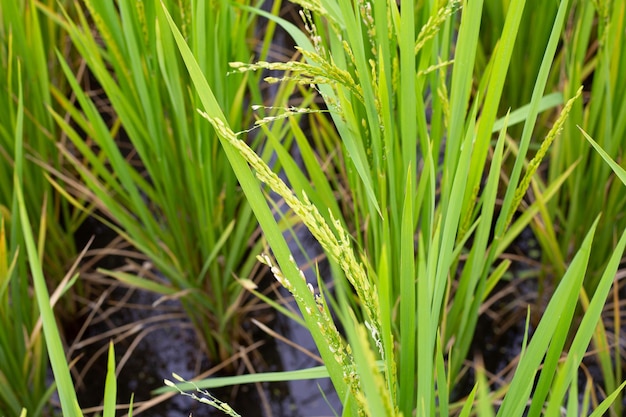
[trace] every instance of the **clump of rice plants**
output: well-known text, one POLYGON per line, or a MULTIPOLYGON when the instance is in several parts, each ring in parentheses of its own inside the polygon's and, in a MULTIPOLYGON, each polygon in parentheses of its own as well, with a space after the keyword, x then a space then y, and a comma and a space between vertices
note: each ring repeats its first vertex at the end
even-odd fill
MULTIPOLYGON (((111 120, 106 120, 102 106, 83 87, 64 56, 58 57, 77 102, 57 96, 64 111, 54 113, 55 120, 68 136, 71 145, 63 148, 64 154, 80 175, 84 184, 68 187, 67 196, 73 201, 85 201, 81 209, 95 207, 103 213, 102 219, 150 260, 152 267, 163 279, 147 279, 139 273, 105 272, 127 284, 180 300, 205 344, 209 357, 215 360, 226 359, 246 336, 242 326, 248 294, 235 278, 259 278, 256 260, 264 242, 253 238, 257 224, 214 133, 195 109, 201 103, 198 94, 191 90, 188 75, 184 72, 158 2, 119 2, 119 10, 110 2, 85 1, 83 6, 76 6, 77 19, 66 18, 59 23, 66 30, 89 72, 101 87, 111 120), (129 155, 120 150, 122 141, 130 144, 132 151, 129 155)), ((221 106, 227 110, 229 123, 242 128, 252 121, 244 103, 251 99, 262 100, 256 77, 236 74, 230 75, 227 63, 234 60, 251 60, 254 48, 248 41, 255 28, 255 17, 251 13, 228 2, 187 2, 182 5, 173 1, 163 3, 172 11, 197 57, 204 75, 211 80, 221 106)), ((258 46, 266 54, 267 42, 258 46)))
MULTIPOLYGON (((18 73, 18 84, 14 129, 15 127, 12 179, 13 190, 10 215, 0 212, 0 351, 2 359, 0 363, 0 381, 1 387, 0 404, 4 416, 49 415, 55 412, 51 399, 52 395, 57 391, 63 416, 82 417, 62 343, 59 329, 53 309, 61 296, 75 284, 77 276, 72 273, 74 265, 59 283, 59 287, 50 296, 43 267, 46 238, 45 231, 46 218, 44 211, 38 221, 39 235, 35 235, 28 210, 24 182, 27 173, 25 153, 25 109, 21 75, 18 73), (52 384, 47 377, 50 366, 55 377, 52 384)), ((109 350, 109 357, 104 406, 104 416, 114 417, 116 401, 115 357, 112 344, 109 350)))
MULTIPOLYGON (((53 311, 59 295, 81 281, 68 271, 66 255, 76 256, 69 233, 96 208, 104 221, 150 259, 154 280, 121 271, 103 271, 124 283, 180 299, 214 359, 226 359, 243 333, 241 309, 248 300, 239 277, 254 279, 263 264, 293 296, 324 361, 324 369, 232 378, 232 383, 328 375, 342 402, 344 416, 478 415, 483 416, 621 415, 620 306, 615 278, 626 244, 623 217, 625 175, 619 155, 626 106, 617 101, 624 91, 622 47, 624 8, 614 1, 550 3, 537 8, 524 0, 411 2, 300 0, 302 29, 248 4, 217 2, 84 2, 61 10, 39 1, 2 3, 0 74, 7 80, 0 140, 0 238, 0 363, 0 402, 11 415, 44 413, 53 390, 44 382, 48 354, 64 415, 81 416, 53 311), (471 365, 465 363, 482 306, 511 264, 500 256, 525 227, 531 224, 542 247, 544 276, 554 278, 554 292, 547 297, 533 332, 527 319, 520 357, 510 377, 495 389, 478 359, 471 365), (309 281, 285 239, 296 220, 316 237, 331 265, 332 276, 309 281), (268 58, 269 36, 260 45, 255 59, 249 41, 258 15, 268 19, 270 34, 278 23, 295 39, 298 59, 274 63, 268 58), (591 382, 579 393, 578 369, 592 342, 604 376, 604 394, 598 398, 591 382), (262 82, 281 84, 273 103, 266 103, 260 92, 262 82), (454 391, 470 365, 476 378, 469 393, 454 391), (68 37, 81 58, 43 42, 68 37), (85 90, 79 67, 102 87, 102 96, 85 90), (611 288, 614 294, 612 324, 601 318, 611 288), (295 86, 304 97, 298 107, 287 102, 287 93, 295 86), (305 116, 315 121, 308 138, 298 121, 305 116), (298 167, 288 149, 297 146, 305 168, 298 167), (277 216, 277 195, 291 212, 277 216), (52 74, 47 62, 59 62, 61 74, 52 74), (121 140, 133 145, 130 155, 119 149, 121 140), (536 18, 546 23, 533 31, 536 18), (255 123, 248 108, 260 113, 255 123), (540 113, 558 105, 558 112, 540 113), (50 297, 47 286, 59 289, 50 297)), ((110 348, 104 416, 115 415, 115 363, 110 348)), ((168 388, 200 391, 220 383, 210 379, 168 388)), ((207 394, 197 400, 236 416, 232 407, 207 394)))
MULTIPOLYGON (((589 272, 585 280, 583 301, 595 292, 620 234, 626 227, 624 212, 626 200, 623 186, 602 157, 583 139, 583 135, 594 138, 609 158, 620 161, 624 140, 626 108, 620 98, 626 89, 624 74, 623 22, 626 12, 620 2, 603 1, 594 3, 575 2, 569 13, 570 26, 563 33, 563 44, 557 76, 553 76, 553 83, 560 83, 565 101, 579 93, 579 86, 583 86, 582 99, 573 103, 570 116, 563 124, 561 138, 554 143, 547 156, 549 160, 542 175, 535 175, 532 181, 532 192, 524 197, 529 201, 540 202, 542 208, 531 224, 541 248, 542 260, 541 279, 547 283, 545 287, 558 280, 574 257, 596 216, 601 213, 593 245, 596 254, 590 259, 589 272), (544 199, 546 189, 559 178, 565 178, 563 185, 549 202, 544 199)), ((620 339, 620 325, 613 320, 606 320, 605 325, 599 328, 594 344, 597 349, 596 359, 601 365, 605 392, 613 392, 622 380, 622 366, 621 355, 617 354, 618 344, 609 349, 609 338, 620 339), (604 326, 613 329, 611 335, 604 326)), ((618 303, 613 303, 612 311, 607 315, 620 316, 618 303)), ((621 414, 621 396, 615 403, 615 413, 621 414)), ((613 294, 618 295, 617 281, 613 294)))
POLYGON ((39 11, 39 3, 31 1, 0 1, 0 143, 0 387, 0 409, 5 416, 18 416, 25 412, 32 416, 45 415, 51 411, 51 398, 55 388, 47 378, 50 362, 42 328, 40 309, 33 300, 33 286, 28 266, 29 256, 36 256, 45 266, 47 285, 56 291, 48 305, 58 306, 59 315, 66 318, 77 311, 71 294, 81 291, 81 285, 67 272, 79 256, 72 235, 84 219, 84 214, 74 211, 60 193, 56 192, 44 175, 46 171, 41 164, 57 170, 65 164, 54 140, 61 135, 48 110, 54 105, 54 90, 63 88, 57 69, 47 64, 54 53, 54 44, 63 44, 64 33, 49 19, 39 11), (25 214, 36 220, 34 230, 37 254, 29 254, 25 247, 26 236, 21 227, 21 222, 25 214))
MULTIPOLYGON (((0 210, 5 217, 7 226, 12 223, 7 219, 16 214, 13 205, 14 186, 12 176, 15 164, 18 104, 18 84, 21 79, 23 115, 20 134, 24 136, 24 183, 25 201, 29 215, 46 220, 41 225, 43 229, 36 232, 46 241, 41 250, 46 263, 48 278, 53 285, 58 284, 77 255, 73 234, 85 218, 84 214, 72 210, 68 202, 54 188, 45 177, 43 164, 57 170, 64 165, 64 159, 58 150, 55 142, 58 137, 62 136, 49 111, 54 105, 54 91, 63 88, 64 83, 59 80, 59 69, 47 65, 54 54, 54 45, 64 43, 65 35, 51 20, 40 14, 37 3, 28 1, 2 1, 0 5, 0 77, 2 81, 0 92, 0 210)), ((64 302, 64 310, 71 315, 75 308, 69 297, 64 302)))
MULTIPOLYGON (((290 28, 304 58, 301 62, 232 64, 239 71, 266 69, 287 71, 285 79, 316 86, 325 101, 341 139, 352 205, 349 211, 338 212, 311 202, 323 201, 323 176, 307 178, 293 170, 290 184, 313 183, 306 189, 289 189, 245 143, 229 125, 191 52, 170 17, 168 21, 203 104, 202 113, 215 129, 271 247, 274 259, 263 257, 279 281, 293 293, 345 408, 344 415, 495 415, 494 403, 499 403, 498 416, 521 416, 528 405, 530 415, 538 415, 546 408, 549 415, 557 415, 564 406, 569 415, 578 415, 576 371, 591 339, 626 243, 626 234, 621 233, 602 275, 600 287, 588 304, 565 360, 561 362, 590 255, 597 219, 590 226, 581 247, 565 272, 532 339, 524 341, 523 355, 510 382, 503 391, 489 392, 479 368, 476 389, 458 404, 450 396, 468 350, 482 302, 507 269, 508 262, 497 257, 557 191, 567 173, 548 184, 541 200, 526 208, 514 222, 513 217, 543 157, 559 133, 580 93, 571 97, 529 165, 526 156, 568 10, 567 1, 558 5, 528 106, 523 111, 524 127, 505 189, 500 182, 506 139, 506 116, 494 147, 492 137, 525 1, 511 1, 497 48, 489 55, 478 96, 471 95, 483 2, 462 3, 450 1, 438 7, 417 7, 411 2, 300 2, 310 37, 290 28), (332 263, 337 294, 333 298, 319 279, 317 287, 306 282, 291 258, 282 234, 254 180, 253 174, 281 197, 319 241, 332 263), (330 318, 329 308, 333 304, 347 334, 344 339, 330 318), (505 193, 501 203, 496 203, 499 192, 505 193), (452 53, 450 39, 458 38, 452 53)), ((597 405, 592 415, 601 415, 613 403, 623 384, 597 405)))
POLYGON ((563 139, 551 149, 546 181, 553 180, 571 167, 575 167, 554 200, 547 204, 547 230, 556 232, 546 233, 544 247, 550 245, 551 249, 545 251, 546 263, 554 262, 556 273, 560 272, 582 240, 586 230, 591 222, 589 213, 603 213, 594 245, 603 255, 592 260, 590 267, 592 273, 586 283, 586 291, 593 292, 610 254, 616 237, 626 225, 624 213, 626 202, 621 182, 612 176, 612 171, 599 154, 594 151, 585 140, 581 140, 581 129, 597 141, 610 157, 620 162, 626 128, 624 120, 626 109, 621 98, 626 90, 626 83, 623 76, 626 51, 623 46, 624 32, 622 23, 626 15, 622 2, 603 1, 596 4, 580 4, 572 13, 572 20, 576 24, 566 33, 568 46, 562 65, 565 98, 571 97, 579 85, 585 85, 584 101, 576 103, 572 110, 574 117, 564 125, 563 139))

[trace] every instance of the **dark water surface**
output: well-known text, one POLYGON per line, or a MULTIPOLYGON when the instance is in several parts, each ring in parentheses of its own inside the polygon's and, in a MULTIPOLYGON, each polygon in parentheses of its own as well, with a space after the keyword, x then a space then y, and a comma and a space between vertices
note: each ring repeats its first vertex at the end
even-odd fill
MULTIPOLYGON (((175 372, 187 380, 211 368, 188 321, 182 316, 182 310, 176 301, 168 301, 153 308, 158 296, 144 291, 132 291, 129 295, 125 289, 120 288, 112 292, 101 312, 108 318, 91 326, 81 340, 87 340, 114 329, 124 329, 128 326, 127 337, 114 333, 115 346, 117 363, 125 361, 118 377, 118 404, 128 403, 134 393, 135 411, 141 410, 140 402, 154 398, 152 391, 163 386, 163 378, 172 379, 171 374, 175 372), (117 310, 116 301, 122 299, 126 306, 117 310)), ((215 397, 226 402, 242 416, 251 417, 261 416, 310 417, 333 416, 332 407, 341 415, 340 403, 329 379, 305 381, 295 381, 261 384, 265 398, 263 402, 256 386, 251 384, 209 390, 215 397)), ((82 355, 77 370, 83 366, 100 351, 101 355, 90 367, 78 391, 82 408, 99 406, 103 396, 106 367, 106 348, 108 337, 76 350, 76 355, 82 355)), ((263 344, 256 352, 263 360, 255 366, 257 372, 303 369, 320 365, 315 360, 282 342, 276 341, 255 330, 256 335, 263 337, 263 344)), ((176 393, 174 396, 137 415, 152 417, 201 416, 223 416, 221 412, 176 393)), ((285 317, 277 317, 270 325, 272 329, 293 342, 315 352, 313 341, 306 330, 285 317)))

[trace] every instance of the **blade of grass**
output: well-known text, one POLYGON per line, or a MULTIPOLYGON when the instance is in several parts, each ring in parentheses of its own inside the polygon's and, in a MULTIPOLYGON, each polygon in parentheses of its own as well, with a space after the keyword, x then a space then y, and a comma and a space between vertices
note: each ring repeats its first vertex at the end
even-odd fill
MULTIPOLYGON (((558 106, 564 103, 563 95, 559 92, 555 92, 542 97, 538 106, 538 112, 540 113, 558 106)), ((507 114, 508 120, 507 126, 512 126, 522 122, 525 122, 529 114, 531 106, 527 104, 507 114)), ((505 117, 495 120, 493 127, 493 132, 499 132, 504 127, 505 121, 505 117)))
POLYGON ((399 405, 401 412, 408 416, 415 404, 415 398, 410 393, 417 393, 418 382, 415 377, 417 371, 426 372, 426 370, 416 369, 416 362, 422 349, 417 345, 416 332, 417 285, 416 280, 413 226, 414 222, 411 190, 413 189, 411 181, 412 176, 410 164, 406 176, 406 188, 402 218, 401 252, 400 254, 401 272, 399 292, 403 295, 400 299, 400 331, 403 336, 400 340, 399 361, 399 379, 398 384, 403 388, 403 395, 399 399, 399 405))
POLYGON ((626 184, 626 170, 625 170, 611 158, 609 154, 603 150, 601 146, 596 142, 580 127, 579 128, 584 136, 594 148, 606 163, 608 164, 625 186, 626 184))
POLYGON ((110 341, 109 345, 107 365, 107 371, 105 383, 104 400, 104 406, 103 417, 115 417, 115 412, 117 397, 117 387, 116 370, 114 346, 112 341, 110 341))
POLYGON ((615 391, 608 395, 606 399, 602 401, 590 415, 590 417, 599 417, 604 415, 611 405, 615 403, 624 387, 626 387, 626 381, 624 381, 615 391))
POLYGON ((34 241, 32 228, 29 219, 22 190, 23 178, 23 156, 22 152, 23 140, 20 127, 23 115, 23 107, 19 103, 16 137, 16 153, 15 158, 16 164, 14 178, 14 189, 16 193, 17 205, 23 233, 25 246, 35 289, 35 295, 43 323, 43 329, 52 368, 55 378, 64 415, 70 417, 78 417, 82 416, 65 356, 59 332, 51 306, 48 292, 39 255, 34 241))
MULTIPOLYGON (((329 378, 328 369, 324 366, 319 366, 310 368, 291 371, 269 372, 251 374, 234 376, 216 377, 204 380, 194 381, 194 384, 201 389, 209 389, 246 384, 251 384, 259 382, 278 382, 329 378)), ((170 387, 162 387, 153 391, 153 394, 158 395, 167 392, 175 391, 170 387)), ((186 383, 176 384, 182 391, 189 391, 194 389, 193 385, 186 383)))

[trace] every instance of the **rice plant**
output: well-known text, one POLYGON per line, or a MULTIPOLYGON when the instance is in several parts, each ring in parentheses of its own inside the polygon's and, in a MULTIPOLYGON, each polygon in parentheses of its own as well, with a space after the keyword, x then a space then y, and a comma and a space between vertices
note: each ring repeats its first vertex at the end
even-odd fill
MULTIPOLYGON (((192 53, 170 17, 168 21, 203 104, 202 113, 214 127, 270 245, 273 257, 263 257, 280 283, 294 294, 343 404, 345 415, 470 415, 477 394, 480 415, 494 415, 493 403, 501 402, 497 415, 521 416, 529 404, 530 415, 540 415, 546 406, 550 415, 558 415, 567 395, 577 392, 574 374, 591 339, 626 243, 626 236, 622 232, 600 281, 602 290, 595 292, 563 365, 559 365, 582 285, 598 220, 593 221, 582 245, 562 278, 533 337, 523 345, 523 354, 512 381, 503 391, 489 392, 479 374, 477 390, 461 403, 452 403, 451 394, 471 341, 480 306, 509 265, 497 257, 556 192, 570 172, 566 172, 547 185, 541 200, 527 207, 516 221, 514 216, 543 157, 561 130, 581 92, 570 98, 530 164, 525 158, 568 11, 568 1, 561 2, 554 17, 528 107, 524 109, 524 126, 501 204, 496 205, 506 139, 506 116, 494 148, 492 136, 525 2, 511 1, 497 47, 489 56, 478 96, 471 96, 473 69, 476 57, 483 2, 463 3, 459 21, 458 2, 450 1, 438 7, 416 6, 411 2, 300 2, 309 36, 286 24, 304 57, 300 62, 231 63, 240 72, 265 69, 286 71, 285 79, 315 85, 324 99, 340 136, 353 205, 349 213, 338 213, 335 207, 312 204, 332 197, 319 195, 329 188, 293 170, 290 184, 313 183, 305 189, 291 189, 242 141, 242 134, 231 129, 192 53), (333 298, 319 279, 316 286, 307 282, 291 258, 281 232, 252 177, 252 173, 281 197, 320 242, 333 265, 337 302, 335 308, 347 334, 345 339, 334 325, 329 310, 333 298), (426 100, 433 112, 428 119, 426 100), (451 52, 453 36, 459 39, 451 52)), ((613 403, 623 384, 598 405, 592 415, 601 415, 613 403)), ((579 403, 568 401, 567 410, 576 416, 579 403)))
MULTIPOLYGON (((610 157, 619 161, 624 142, 626 106, 620 98, 626 89, 623 77, 625 52, 622 42, 625 35, 622 22, 626 15, 623 4, 612 0, 589 4, 580 1, 571 14, 575 25, 566 33, 568 44, 563 64, 564 78, 564 97, 571 97, 576 85, 585 85, 585 101, 576 103, 572 111, 575 116, 564 127, 563 139, 551 150, 547 181, 551 180, 572 166, 576 167, 555 200, 548 204, 549 228, 559 231, 555 248, 545 255, 556 261, 560 259, 566 262, 571 258, 573 248, 577 248, 590 222, 589 213, 603 213, 603 219, 599 225, 598 236, 594 244, 600 252, 607 255, 596 257, 591 264, 592 275, 586 285, 587 291, 593 292, 610 253, 616 237, 626 225, 624 214, 626 200, 621 183, 615 180, 609 167, 599 155, 581 137, 581 129, 597 141, 610 157)), ((556 262, 557 272, 562 269, 562 263, 556 262)))
MULTIPOLYGON (((25 149, 26 141, 24 96, 21 73, 18 72, 14 129, 14 152, 13 156, 11 213, 3 210, 0 214, 0 321, 2 325, 0 333, 0 408, 5 416, 50 415, 56 412, 51 396, 57 391, 62 413, 66 416, 82 416, 61 340, 61 334, 53 309, 61 296, 75 284, 77 276, 71 274, 72 268, 59 283, 52 296, 48 290, 48 280, 55 275, 45 275, 43 268, 47 221, 45 209, 41 213, 37 223, 39 234, 35 235, 28 211, 24 182, 27 164, 25 149), (54 383, 47 377, 50 366, 54 375, 54 383)), ((115 358, 112 344, 109 351, 109 360, 104 403, 104 415, 110 417, 115 416, 116 395, 115 358)))
MULTIPOLYGON (((534 223, 534 229, 542 249, 543 264, 547 266, 543 271, 544 278, 550 279, 561 275, 579 247, 595 216, 602 212, 593 246, 597 254, 590 259, 589 273, 585 281, 585 299, 594 293, 618 238, 626 226, 624 214, 626 198, 622 184, 605 161, 606 157, 620 161, 624 140, 626 108, 620 98, 626 87, 623 78, 625 53, 621 41, 624 37, 623 22, 626 12, 621 2, 603 1, 594 3, 575 2, 570 13, 571 27, 563 34, 564 44, 561 71, 564 98, 568 99, 580 85, 584 85, 583 100, 573 104, 570 119, 564 124, 562 138, 555 142, 550 152, 545 178, 536 177, 533 187, 534 193, 540 201, 546 185, 565 172, 571 172, 553 200, 543 203, 544 207, 534 223), (595 139, 605 154, 605 159, 583 140, 583 135, 595 139)), ((622 363, 617 344, 612 348, 610 340, 620 340, 620 325, 615 320, 620 314, 618 303, 613 303, 613 320, 605 320, 594 339, 597 362, 601 364, 605 392, 613 391, 622 381, 622 363)), ((615 412, 618 416, 621 412, 621 395, 616 402, 615 412)), ((618 290, 616 281, 615 296, 618 290)))
MULTIPOLYGON (((38 12, 37 3, 30 1, 3 1, 0 5, 0 77, 2 81, 0 92, 0 208, 7 217, 16 209, 12 206, 13 192, 12 173, 16 162, 14 158, 16 149, 15 136, 17 131, 18 95, 18 81, 20 77, 23 88, 22 103, 24 110, 22 132, 25 138, 24 164, 25 176, 24 188, 27 210, 31 216, 48 220, 42 224, 44 230, 37 231, 47 241, 42 255, 46 263, 50 281, 57 284, 61 280, 77 253, 72 235, 84 220, 84 214, 72 211, 70 205, 51 185, 45 177, 42 164, 58 170, 64 163, 64 159, 58 151, 55 141, 61 136, 49 111, 54 105, 54 90, 63 88, 64 83, 59 80, 59 69, 48 65, 54 54, 54 44, 63 44, 66 35, 52 21, 38 12)), ((64 301, 66 313, 72 314, 74 307, 69 298, 64 301)))
MULTIPOLYGON (((241 310, 249 298, 244 289, 264 264, 294 298, 324 360, 324 368, 184 383, 172 388, 202 392, 199 401, 236 416, 237 404, 228 405, 201 390, 228 383, 329 376, 343 404, 343 415, 494 416, 620 415, 622 382, 619 341, 611 345, 611 330, 620 341, 620 302, 613 301, 613 323, 601 320, 609 292, 618 300, 615 278, 626 244, 623 219, 624 175, 619 154, 624 127, 623 26, 625 7, 615 1, 534 3, 526 0, 413 2, 300 0, 302 24, 297 26, 277 16, 281 1, 268 12, 246 2, 102 2, 58 3, 31 1, 0 3, 0 74, 5 81, 0 119, 0 307, 0 405, 9 415, 43 414, 55 389, 44 381, 49 355, 63 414, 81 416, 53 309, 61 293, 82 283, 68 271, 68 260, 76 256, 71 235, 84 216, 96 215, 148 257, 161 278, 153 280, 117 271, 102 271, 124 283, 180 299, 214 359, 228 358, 243 334, 241 310), (542 319, 532 325, 528 318, 521 354, 511 376, 499 386, 490 384, 478 353, 472 366, 475 386, 467 393, 455 389, 470 366, 466 363, 481 308, 511 264, 500 256, 525 227, 532 226, 543 250, 545 278, 553 278, 554 291, 541 307, 542 319), (303 224, 318 241, 331 265, 332 276, 307 277, 286 240, 291 229, 303 224), (603 373, 604 395, 598 399, 592 382, 580 391, 577 371, 592 342, 603 373), (271 60, 268 51, 276 24, 288 32, 297 46, 293 60, 271 60), (269 21, 263 42, 251 42, 259 16, 269 21), (279 84, 271 104, 261 92, 266 84, 279 84), (302 96, 297 106, 287 100, 292 88, 302 96), (306 133, 299 122, 306 118, 314 122, 306 133), (304 170, 289 151, 296 147, 304 170), (88 89, 88 81, 99 85, 101 93, 88 89), (283 201, 290 211, 281 215, 283 201)), ((114 353, 110 347, 104 416, 115 415, 114 353)))
MULTIPOLYGON (((240 313, 246 304, 247 293, 235 278, 253 276, 257 269, 256 256, 260 253, 262 242, 252 238, 258 226, 214 133, 195 110, 201 98, 190 87, 190 81, 183 68, 157 2, 119 2, 116 6, 109 2, 86 1, 76 7, 77 19, 67 15, 59 24, 66 30, 92 78, 103 90, 98 100, 90 96, 64 56, 59 53, 58 58, 76 99, 75 103, 64 97, 57 97, 64 110, 55 113, 53 117, 69 138, 71 146, 62 147, 65 157, 72 163, 84 183, 68 188, 67 197, 73 201, 88 201, 80 206, 87 211, 95 206, 103 214, 102 219, 152 261, 153 268, 162 276, 161 280, 150 280, 130 273, 106 272, 127 284, 180 299, 206 345, 207 352, 212 359, 225 359, 232 353, 236 342, 244 339, 242 325, 245 315, 240 313)), ((250 45, 249 38, 253 35, 255 16, 223 0, 209 4, 202 1, 180 2, 165 2, 175 16, 198 59, 204 74, 213 84, 221 106, 227 110, 229 122, 241 128, 251 122, 245 103, 253 99, 262 100, 255 76, 229 74, 228 61, 251 60, 254 48, 265 54, 268 44, 250 45)))

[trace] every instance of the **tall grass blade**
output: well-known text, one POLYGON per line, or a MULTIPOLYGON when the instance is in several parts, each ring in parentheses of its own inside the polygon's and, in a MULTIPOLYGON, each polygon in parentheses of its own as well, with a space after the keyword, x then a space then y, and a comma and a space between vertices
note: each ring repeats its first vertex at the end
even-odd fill
POLYGON ((626 381, 624 381, 615 391, 608 395, 606 399, 602 401, 590 415, 590 417, 598 417, 603 416, 610 407, 619 397, 621 393, 626 386, 626 381))
POLYGON ((24 200, 23 188, 23 140, 21 128, 23 115, 22 101, 20 97, 18 106, 17 127, 15 140, 16 145, 14 185, 17 201, 17 206, 24 239, 24 243, 33 280, 36 300, 41 316, 46 344, 64 415, 68 417, 83 417, 80 409, 67 363, 55 317, 50 304, 50 299, 46 284, 39 253, 36 246, 31 225, 24 200))
POLYGON ((584 136, 594 148, 602 158, 611 168, 624 185, 626 185, 626 170, 625 170, 611 158, 609 154, 603 150, 601 146, 596 142, 581 128, 580 129, 584 136))
MULTIPOLYGON (((417 291, 413 227, 414 222, 412 201, 413 202, 410 166, 407 172, 406 189, 402 218, 401 251, 400 255, 401 269, 400 286, 399 290, 402 295, 400 302, 400 331, 403 336, 400 340, 399 361, 399 385, 402 389, 402 394, 399 400, 400 410, 406 415, 411 411, 415 403, 413 393, 417 392, 418 382, 415 377, 418 370, 416 361, 420 358, 421 350, 417 338, 416 325, 417 291), (414 355, 417 350, 418 356, 414 355)), ((426 353, 423 357, 429 357, 426 353)), ((432 356, 428 359, 433 360, 432 356)))
POLYGON ((111 340, 109 344, 107 367, 107 371, 105 383, 104 400, 104 406, 103 417, 115 417, 115 411, 117 399, 117 382, 116 375, 115 354, 113 342, 111 340))

